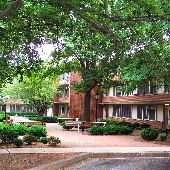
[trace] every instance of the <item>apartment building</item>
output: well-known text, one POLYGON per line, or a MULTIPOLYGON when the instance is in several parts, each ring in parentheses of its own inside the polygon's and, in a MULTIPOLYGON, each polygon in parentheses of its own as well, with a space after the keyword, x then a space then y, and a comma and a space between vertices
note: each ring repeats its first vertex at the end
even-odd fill
MULTIPOLYGON (((100 97, 98 101, 97 108, 97 118, 104 118, 108 119, 129 121, 132 122, 147 123, 151 124, 154 128, 163 128, 167 127, 170 123, 170 89, 166 87, 162 87, 157 90, 153 84, 148 82, 144 87, 136 89, 133 93, 126 94, 121 91, 121 86, 111 87, 103 93, 100 93, 100 97)), ((76 81, 80 81, 81 77, 76 73, 66 74, 62 75, 61 80, 61 93, 54 99, 54 103, 53 114, 56 115, 72 117, 82 119, 83 99, 83 94, 77 94, 76 91, 70 89, 70 84, 76 81)), ((95 121, 96 115, 96 101, 94 95, 96 91, 92 91, 91 102, 91 121, 95 121)))

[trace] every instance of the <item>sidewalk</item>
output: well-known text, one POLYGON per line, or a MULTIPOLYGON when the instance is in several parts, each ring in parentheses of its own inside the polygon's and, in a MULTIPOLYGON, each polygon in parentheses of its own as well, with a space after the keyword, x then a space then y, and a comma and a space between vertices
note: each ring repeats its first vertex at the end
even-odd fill
POLYGON ((138 153, 142 154, 149 153, 153 153, 168 154, 170 157, 170 147, 83 147, 81 148, 75 147, 73 148, 16 148, 0 149, 0 153, 67 153, 71 152, 80 153, 117 153, 138 153))

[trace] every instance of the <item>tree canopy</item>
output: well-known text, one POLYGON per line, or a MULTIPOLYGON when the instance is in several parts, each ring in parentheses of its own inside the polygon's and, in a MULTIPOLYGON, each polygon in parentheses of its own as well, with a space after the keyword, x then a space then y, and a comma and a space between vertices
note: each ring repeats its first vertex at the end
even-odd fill
MULTIPOLYGON (((154 79, 160 82, 160 77, 168 74, 169 70, 160 68, 166 68, 169 57, 168 49, 169 37, 165 40, 164 36, 169 36, 169 25, 170 13, 169 15, 170 0, 106 0, 92 0, 88 1, 82 0, 72 0, 68 1, 64 0, 38 0, 32 1, 26 0, 22 2, 15 0, 14 4, 20 2, 15 8, 11 8, 12 3, 5 1, 1 2, 0 9, 1 10, 0 27, 1 34, 0 35, 1 42, 0 51, 5 55, 10 57, 11 61, 15 60, 13 56, 17 56, 18 65, 21 72, 27 70, 28 66, 31 70, 35 65, 29 63, 35 63, 39 61, 39 57, 30 44, 34 44, 36 47, 44 43, 43 36, 48 41, 52 43, 59 43, 59 39, 62 37, 63 41, 61 50, 56 49, 52 56, 54 60, 50 61, 55 65, 50 67, 50 73, 60 71, 65 72, 74 71, 78 71, 82 77, 82 81, 74 85, 74 88, 82 92, 87 92, 90 97, 91 90, 97 83, 102 88, 106 88, 116 81, 111 81, 112 77, 119 74, 124 82, 132 89, 145 80, 154 79), (11 12, 1 15, 8 9, 12 9, 11 12), (26 62, 24 62, 26 57, 26 62)), ((90 112, 90 109, 87 109, 86 113, 90 112)), ((89 104, 84 108, 88 108, 89 104)), ((91 101, 86 99, 84 101, 91 101)))

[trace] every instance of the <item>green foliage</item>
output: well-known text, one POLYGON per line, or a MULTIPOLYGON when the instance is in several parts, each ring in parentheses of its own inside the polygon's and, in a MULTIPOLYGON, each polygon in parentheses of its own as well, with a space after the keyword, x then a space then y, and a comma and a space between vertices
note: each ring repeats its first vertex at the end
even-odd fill
POLYGON ((43 116, 42 120, 43 122, 52 123, 56 123, 57 119, 56 117, 50 116, 43 116))
POLYGON ((135 123, 131 123, 133 124, 131 125, 133 129, 136 129, 140 127, 140 123, 136 122, 135 123))
POLYGON ((100 122, 106 122, 107 125, 115 125, 119 122, 118 121, 107 119, 98 118, 97 121, 100 122))
POLYGON ((119 133, 119 131, 120 127, 115 125, 107 125, 104 127, 105 133, 105 134, 110 135, 118 135, 119 133))
POLYGON ((73 128, 72 126, 66 126, 65 122, 63 122, 59 124, 64 128, 62 129, 66 129, 69 130, 73 128))
POLYGON ((140 126, 142 129, 151 127, 151 125, 147 123, 142 123, 140 126))
POLYGON ((119 121, 117 124, 120 126, 127 126, 132 127, 132 123, 130 122, 123 121, 119 121))
POLYGON ((43 120, 43 116, 35 116, 37 117, 30 116, 32 117, 28 117, 30 121, 31 120, 38 121, 42 121, 43 120))
POLYGON ((13 127, 14 126, 10 126, 9 124, 4 123, 0 123, 0 140, 1 138, 2 142, 7 143, 12 143, 16 137, 17 138, 18 138, 19 134, 13 127))
POLYGON ((26 134, 28 130, 28 126, 27 126, 24 124, 15 124, 11 127, 13 127, 14 131, 20 135, 25 135, 26 134))
POLYGON ((88 130, 91 135, 103 135, 105 131, 104 128, 105 127, 99 126, 91 126, 88 130))
POLYGON ((159 137, 161 141, 167 141, 168 137, 166 135, 162 134, 163 135, 159 135, 161 136, 159 137))
MULTIPOLYGON (((101 91, 107 88, 118 82, 112 79, 114 75, 118 75, 126 86, 124 91, 133 91, 137 85, 143 85, 146 80, 162 81, 162 77, 169 77, 169 69, 167 69, 167 63, 169 63, 169 42, 162 37, 166 34, 169 36, 169 12, 170 5, 169 0, 156 0, 138 1, 134 0, 124 1, 82 1, 78 0, 66 1, 56 1, 24 1, 24 3, 20 8, 16 7, 9 13, 2 15, 6 8, 11 5, 11 1, 0 1, 0 8, 1 13, 0 22, 0 37, 1 43, 0 50, 4 57, 1 65, 6 61, 0 71, 0 75, 4 75, 0 79, 2 84, 12 77, 13 73, 17 72, 22 75, 25 71, 31 74, 31 70, 37 71, 39 75, 39 57, 36 51, 29 43, 39 47, 44 43, 44 37, 48 39, 48 43, 58 43, 63 50, 57 50, 52 54, 52 58, 48 72, 50 74, 62 73, 71 71, 78 72, 82 76, 82 81, 73 84, 72 88, 80 92, 86 92, 92 89, 99 83, 101 91), (62 37, 64 41, 62 43, 58 41, 58 37, 62 37)), ((90 100, 86 100, 83 114, 90 113, 90 104, 90 100)), ((36 99, 37 103, 41 102, 40 98, 37 99, 37 93, 30 104, 36 99)), ((31 91, 34 93, 34 89, 31 91)))
POLYGON ((17 115, 23 117, 34 117, 38 116, 38 114, 34 112, 33 113, 27 112, 7 112, 8 115, 13 116, 17 115))
POLYGON ((32 142, 35 142, 37 140, 35 136, 31 134, 28 134, 23 137, 23 141, 27 143, 28 145, 32 145, 32 142))
POLYGON ((50 136, 48 139, 48 144, 52 146, 56 146, 57 144, 61 144, 61 143, 60 139, 53 136, 50 136))
POLYGON ((29 126, 28 134, 32 135, 38 138, 43 137, 45 137, 47 132, 46 133, 46 128, 40 125, 34 125, 30 127, 29 126))
POLYGON ((16 138, 15 138, 13 142, 13 143, 17 148, 21 148, 19 147, 23 146, 24 143, 22 139, 16 138))
POLYGON ((40 142, 44 143, 42 144, 47 144, 48 142, 48 138, 46 137, 40 137, 40 142))
POLYGON ((45 72, 43 66, 42 67, 39 71, 35 72, 31 72, 31 75, 27 76, 23 76, 23 78, 22 83, 19 79, 14 79, 13 84, 8 84, 7 83, 6 88, 2 88, 3 94, 5 94, 7 96, 12 96, 10 97, 14 100, 20 100, 31 107, 36 108, 37 112, 41 115, 43 115, 45 113, 46 109, 50 108, 52 104, 52 99, 54 94, 58 92, 58 87, 56 77, 55 78, 48 76, 49 77, 45 77, 44 72, 45 72))
POLYGON ((142 130, 140 134, 143 139, 146 140, 156 140, 159 134, 159 130, 152 128, 146 128, 142 130))
POLYGON ((4 114, 0 114, 0 122, 1 122, 5 119, 5 115, 4 114))
POLYGON ((133 129, 131 127, 127 126, 119 126, 119 133, 123 135, 128 135, 133 133, 133 129))

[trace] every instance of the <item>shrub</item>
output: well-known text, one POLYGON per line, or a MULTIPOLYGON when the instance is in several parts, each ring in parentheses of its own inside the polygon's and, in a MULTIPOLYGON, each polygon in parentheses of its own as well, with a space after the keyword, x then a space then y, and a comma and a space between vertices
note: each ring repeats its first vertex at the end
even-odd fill
POLYGON ((16 138, 15 138, 13 142, 14 145, 18 148, 22 146, 23 146, 24 143, 22 139, 16 138))
POLYGON ((11 127, 10 125, 5 123, 1 123, 0 126, 0 140, 1 138, 2 142, 7 143, 12 143, 15 138, 18 138, 19 135, 17 131, 15 131, 15 130, 12 125, 11 127))
POLYGON ((42 144, 47 144, 48 142, 48 138, 46 137, 41 137, 40 140, 40 142, 44 143, 42 144))
POLYGON ((127 126, 132 127, 132 123, 131 122, 121 121, 117 123, 119 126, 127 126))
POLYGON ((142 130, 140 136, 141 134, 141 137, 145 140, 156 140, 159 134, 159 131, 157 129, 151 128, 147 128, 142 130))
POLYGON ((14 130, 20 135, 25 135, 27 132, 29 128, 27 128, 29 127, 24 124, 16 124, 14 125, 13 126, 14 130))
POLYGON ((31 145, 33 141, 34 143, 36 141, 36 137, 30 134, 28 134, 23 137, 23 141, 27 143, 29 145, 31 145))
POLYGON ((140 126, 142 129, 149 128, 151 125, 147 123, 142 123, 140 126))
POLYGON ((110 135, 117 135, 119 132, 119 127, 115 125, 108 125, 104 127, 105 134, 110 135))
POLYGON ((43 137, 45 137, 47 132, 46 133, 46 128, 40 125, 34 125, 30 127, 28 131, 28 134, 30 134, 38 138, 43 137))
POLYGON ((59 124, 64 128, 62 129, 66 129, 69 130, 73 128, 72 126, 66 126, 65 122, 63 122, 59 124))
POLYGON ((103 135, 104 133, 104 127, 98 126, 91 126, 88 130, 91 135, 103 135))
POLYGON ((57 119, 56 117, 48 116, 44 116, 42 119, 43 122, 52 123, 56 123, 57 119))
POLYGON ((48 139, 48 144, 52 146, 56 146, 56 145, 61 143, 60 139, 53 136, 50 136, 48 139))
POLYGON ((120 126, 119 129, 119 133, 123 135, 128 135, 132 133, 133 133, 133 129, 131 127, 127 126, 120 126))
POLYGON ((160 134, 160 140, 163 141, 167 141, 168 137, 166 135, 162 134, 161 136, 160 134))
POLYGON ((133 129, 136 129, 140 127, 140 123, 136 122, 135 123, 131 123, 133 124, 131 125, 133 129))
POLYGON ((42 121, 43 117, 39 116, 35 116, 37 117, 28 117, 30 121, 31 120, 38 121, 42 121))

